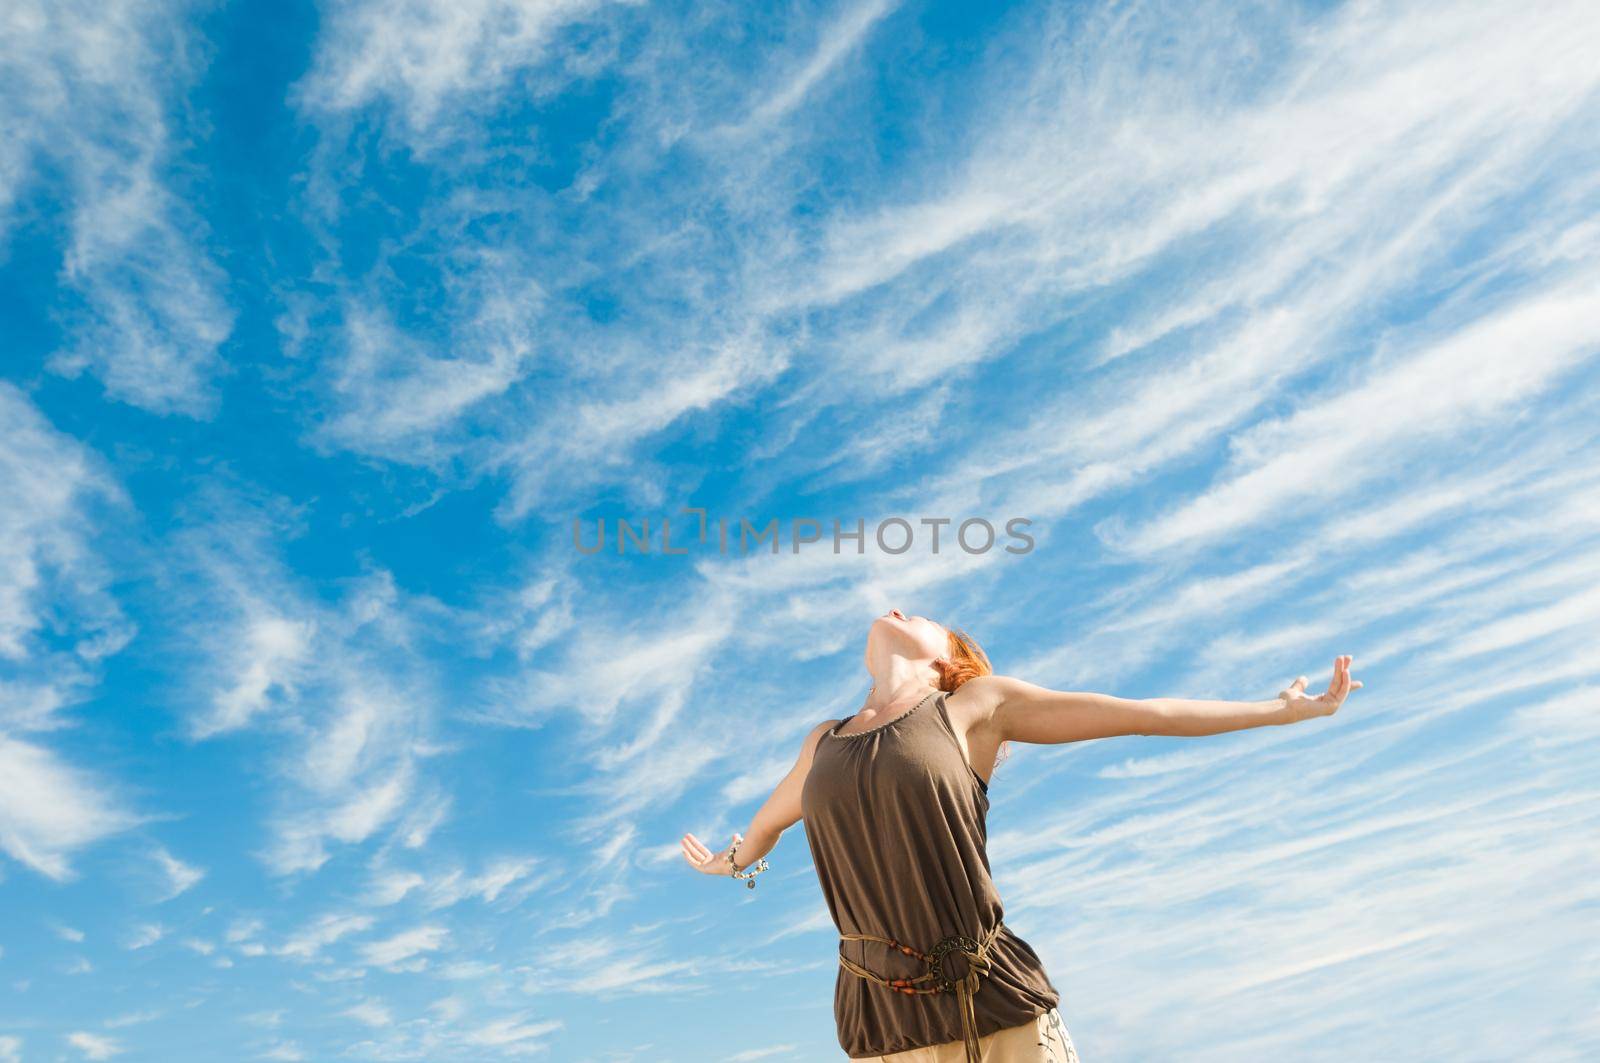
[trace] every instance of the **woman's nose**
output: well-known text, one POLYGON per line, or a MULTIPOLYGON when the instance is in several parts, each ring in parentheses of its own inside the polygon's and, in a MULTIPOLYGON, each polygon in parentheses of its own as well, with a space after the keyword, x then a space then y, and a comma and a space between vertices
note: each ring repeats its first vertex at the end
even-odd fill
POLYGON ((891 610, 891 615, 899 619, 904 620, 906 619, 905 615, 898 609, 891 610))

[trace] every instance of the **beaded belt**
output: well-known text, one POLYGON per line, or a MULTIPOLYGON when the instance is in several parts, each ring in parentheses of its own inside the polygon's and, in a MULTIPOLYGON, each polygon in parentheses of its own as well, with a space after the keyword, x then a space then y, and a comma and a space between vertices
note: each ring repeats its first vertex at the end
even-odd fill
POLYGON ((1004 924, 998 921, 979 941, 960 935, 945 937, 928 954, 889 938, 863 934, 841 934, 841 940, 877 941, 925 962, 928 968, 923 974, 907 979, 887 979, 855 963, 840 953, 840 965, 852 973, 885 986, 897 992, 912 994, 955 992, 958 997, 963 1029, 963 1038, 969 1063, 981 1063, 981 1052, 976 1031, 976 1019, 972 999, 978 988, 980 976, 989 972, 991 965, 988 954, 1004 924), (944 961, 952 952, 965 956, 968 962, 966 975, 953 979, 944 968, 944 961), (923 982, 932 983, 925 986, 916 985, 923 982))

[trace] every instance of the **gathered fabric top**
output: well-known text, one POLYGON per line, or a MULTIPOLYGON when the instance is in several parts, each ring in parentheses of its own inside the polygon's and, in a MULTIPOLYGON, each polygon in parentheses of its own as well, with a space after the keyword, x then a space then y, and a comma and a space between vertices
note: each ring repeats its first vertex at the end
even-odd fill
MULTIPOLYGON (((925 953, 953 934, 980 941, 1003 921, 1003 906, 991 876, 986 846, 988 786, 966 759, 946 709, 947 693, 938 690, 910 710, 865 731, 841 734, 842 720, 819 739, 802 793, 802 811, 807 839, 827 905, 839 933, 888 937, 925 953)), ((907 995, 852 973, 841 964, 835 987, 834 1006, 839 1043, 849 1058, 867 1058, 964 1039, 962 1016, 955 992, 907 995)), ((989 952, 989 966, 971 1000, 978 1036, 1025 1023, 1058 1004, 1060 997, 1033 949, 1007 926, 1001 926, 989 952)), ((928 972, 926 962, 873 941, 840 940, 841 956, 889 979, 911 979, 928 972)), ((951 957, 948 972, 959 978, 962 958, 951 957)))

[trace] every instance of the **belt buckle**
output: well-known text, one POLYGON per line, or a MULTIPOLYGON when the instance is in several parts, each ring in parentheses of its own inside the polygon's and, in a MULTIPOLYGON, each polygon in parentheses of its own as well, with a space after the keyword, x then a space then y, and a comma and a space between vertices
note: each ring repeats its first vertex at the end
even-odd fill
POLYGON ((952 935, 939 941, 929 952, 928 969, 939 991, 951 992, 962 979, 952 979, 945 970, 944 959, 952 952, 960 952, 969 954, 969 965, 976 963, 972 958, 978 951, 978 942, 963 935, 952 935))

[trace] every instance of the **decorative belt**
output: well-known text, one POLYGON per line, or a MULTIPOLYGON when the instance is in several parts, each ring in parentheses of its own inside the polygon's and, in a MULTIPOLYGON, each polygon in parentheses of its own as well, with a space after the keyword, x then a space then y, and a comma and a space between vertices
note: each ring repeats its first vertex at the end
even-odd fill
POLYGON ((841 940, 877 941, 925 962, 928 970, 912 979, 887 979, 851 961, 841 952, 839 957, 841 966, 859 976, 906 994, 922 994, 953 992, 957 993, 963 1028, 963 1038, 969 1063, 981 1063, 981 1053, 976 1030, 976 1019, 972 999, 978 988, 980 976, 991 971, 989 952, 1003 927, 1003 922, 999 922, 978 941, 961 935, 947 936, 926 953, 889 938, 863 934, 841 934, 841 940), (943 964, 952 952, 965 956, 968 962, 967 973, 958 979, 950 977, 943 964), (930 982, 928 986, 918 986, 922 982, 930 982))

